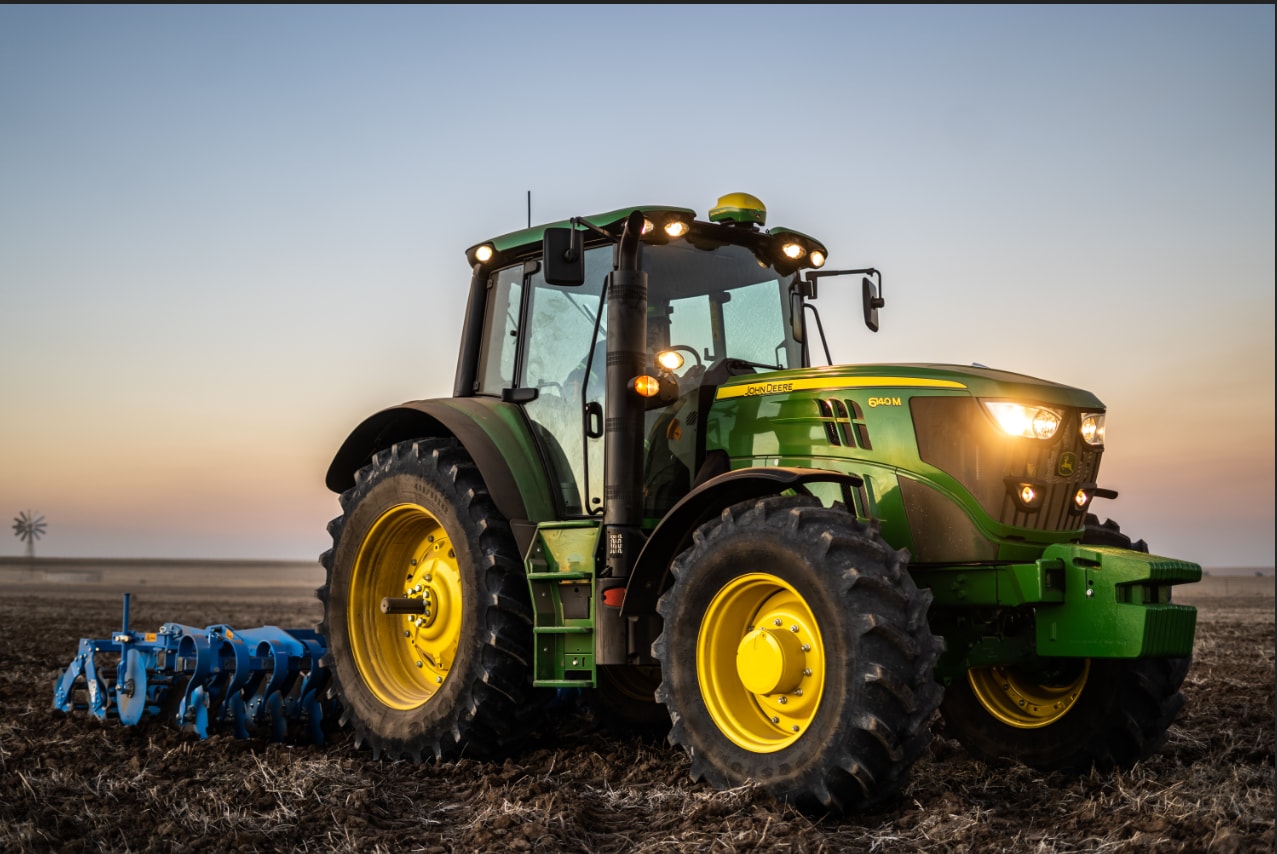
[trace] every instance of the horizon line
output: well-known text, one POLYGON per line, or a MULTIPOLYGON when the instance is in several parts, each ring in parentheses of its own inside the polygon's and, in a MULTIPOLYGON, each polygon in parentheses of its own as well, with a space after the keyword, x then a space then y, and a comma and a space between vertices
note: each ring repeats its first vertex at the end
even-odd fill
MULTIPOLYGON (((120 564, 197 564, 201 565, 262 564, 307 564, 320 565, 320 558, 300 559, 278 558, 244 558, 110 557, 6 556, 0 555, 0 564, 55 562, 71 563, 88 562, 120 564)), ((1277 565, 1249 565, 1203 566, 1203 575, 1213 572, 1242 571, 1259 575, 1277 575, 1277 565)))

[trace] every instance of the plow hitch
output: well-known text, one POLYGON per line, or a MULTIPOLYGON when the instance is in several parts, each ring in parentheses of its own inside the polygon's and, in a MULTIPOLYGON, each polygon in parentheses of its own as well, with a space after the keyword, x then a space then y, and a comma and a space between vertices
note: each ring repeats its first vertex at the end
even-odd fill
POLYGON ((76 656, 56 680, 53 706, 63 712, 88 711, 100 720, 114 719, 125 725, 135 725, 147 718, 155 718, 203 737, 222 727, 242 738, 254 735, 280 741, 290 737, 322 745, 328 673, 319 663, 326 650, 324 639, 316 631, 266 626, 241 630, 218 624, 203 629, 167 622, 156 632, 134 632, 129 625, 130 594, 124 594, 122 627, 108 639, 81 638, 76 656))

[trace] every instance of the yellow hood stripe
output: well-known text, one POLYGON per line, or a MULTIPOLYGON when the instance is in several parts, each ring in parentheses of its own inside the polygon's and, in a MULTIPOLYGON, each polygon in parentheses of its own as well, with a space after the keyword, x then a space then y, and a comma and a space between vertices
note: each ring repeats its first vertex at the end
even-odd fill
POLYGON ((957 381, 908 377, 854 377, 850 378, 807 378, 758 382, 719 387, 715 399, 722 400, 740 397, 766 395, 799 391, 848 389, 853 388, 913 388, 966 389, 965 385, 957 381))

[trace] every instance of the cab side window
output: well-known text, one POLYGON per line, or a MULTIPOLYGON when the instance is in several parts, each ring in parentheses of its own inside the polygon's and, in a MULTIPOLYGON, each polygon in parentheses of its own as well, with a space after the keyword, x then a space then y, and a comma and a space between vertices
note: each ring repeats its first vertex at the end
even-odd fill
POLYGON ((503 389, 514 387, 517 346, 520 332, 519 321, 521 306, 523 271, 520 265, 499 270, 490 277, 484 338, 478 373, 478 393, 499 396, 503 389))

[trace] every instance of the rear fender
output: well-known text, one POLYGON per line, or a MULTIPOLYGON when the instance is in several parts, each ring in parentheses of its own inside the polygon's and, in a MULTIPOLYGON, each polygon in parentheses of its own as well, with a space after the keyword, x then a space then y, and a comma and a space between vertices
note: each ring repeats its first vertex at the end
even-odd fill
POLYGON ((356 472, 370 462, 374 454, 402 441, 421 438, 456 438, 472 457, 500 513, 511 522, 521 546, 525 546, 523 533, 533 531, 537 522, 555 519, 551 488, 527 423, 517 406, 491 398, 473 397, 414 401, 374 413, 351 432, 335 456, 324 479, 328 488, 339 494, 354 486, 356 472))

